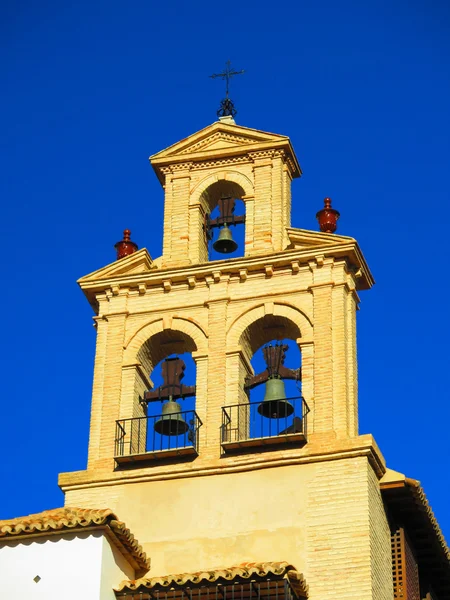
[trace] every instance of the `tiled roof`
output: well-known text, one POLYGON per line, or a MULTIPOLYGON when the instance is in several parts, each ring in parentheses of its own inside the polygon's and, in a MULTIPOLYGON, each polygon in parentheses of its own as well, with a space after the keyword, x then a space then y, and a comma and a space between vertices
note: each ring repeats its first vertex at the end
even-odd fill
POLYGON ((383 498, 387 504, 391 516, 407 530, 408 535, 412 542, 418 559, 419 567, 431 584, 438 597, 450 597, 450 551, 442 532, 419 481, 404 477, 397 480, 391 480, 380 483, 383 498))
POLYGON ((266 577, 272 575, 283 576, 287 576, 294 590, 299 597, 307 597, 307 586, 302 574, 296 571, 295 567, 284 561, 278 562, 246 562, 239 565, 227 568, 221 568, 211 569, 190 573, 186 573, 149 578, 145 577, 132 581, 123 581, 120 585, 117 591, 129 590, 131 591, 149 589, 156 587, 169 588, 173 586, 184 586, 197 585, 207 583, 214 583, 220 580, 232 581, 237 578, 245 579, 249 579, 256 576, 261 577, 266 577))
POLYGON ((419 481, 410 478, 406 478, 406 483, 412 491, 417 505, 423 510, 424 510, 429 520, 431 526, 442 550, 449 562, 449 568, 450 566, 450 550, 448 546, 438 522, 435 517, 435 516, 422 487, 419 481))
POLYGON ((146 573, 150 567, 150 562, 139 543, 123 522, 119 521, 114 513, 109 509, 85 509, 69 507, 63 507, 13 519, 0 521, 0 545, 3 541, 38 535, 60 533, 82 529, 99 527, 112 533, 112 541, 120 547, 124 548, 137 565, 139 573, 146 573))

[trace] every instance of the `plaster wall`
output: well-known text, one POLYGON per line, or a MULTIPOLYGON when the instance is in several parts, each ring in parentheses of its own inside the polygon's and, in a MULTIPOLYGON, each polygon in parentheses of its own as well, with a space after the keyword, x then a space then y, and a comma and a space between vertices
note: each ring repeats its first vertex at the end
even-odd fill
POLYGON ((120 551, 113 545, 109 541, 104 535, 102 538, 102 557, 100 587, 100 600, 115 600, 115 596, 111 591, 117 587, 119 583, 125 579, 134 579, 135 575, 134 571, 120 551))
POLYGON ((115 600, 113 589, 123 580, 134 576, 133 570, 119 553, 100 532, 87 532, 82 534, 53 535, 49 537, 36 537, 19 541, 12 541, 0 547, 0 583, 1 597, 10 600, 64 600, 99 600, 115 600), (36 576, 41 577, 38 582, 33 581, 36 576))
POLYGON ((74 490, 67 493, 67 503, 85 506, 101 506, 107 504, 121 516, 137 537, 152 561, 151 576, 188 572, 249 562, 286 560, 304 574, 310 590, 310 600, 392 600, 390 553, 390 538, 378 489, 372 484, 376 479, 366 457, 358 457, 339 460, 273 468, 256 469, 238 473, 127 484, 74 490))

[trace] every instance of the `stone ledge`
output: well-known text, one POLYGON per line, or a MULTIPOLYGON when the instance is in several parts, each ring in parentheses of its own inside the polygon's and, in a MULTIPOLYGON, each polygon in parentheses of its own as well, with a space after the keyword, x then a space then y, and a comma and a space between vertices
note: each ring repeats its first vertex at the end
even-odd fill
POLYGON ((243 472, 261 469, 321 462, 366 456, 376 475, 380 479, 386 471, 385 460, 371 434, 340 440, 330 439, 307 443, 302 449, 290 449, 268 453, 246 454, 208 460, 202 465, 200 456, 195 463, 165 466, 144 468, 124 471, 97 470, 89 470, 64 473, 59 474, 58 484, 64 493, 71 490, 117 485, 126 483, 163 480, 226 474, 236 472, 243 472))

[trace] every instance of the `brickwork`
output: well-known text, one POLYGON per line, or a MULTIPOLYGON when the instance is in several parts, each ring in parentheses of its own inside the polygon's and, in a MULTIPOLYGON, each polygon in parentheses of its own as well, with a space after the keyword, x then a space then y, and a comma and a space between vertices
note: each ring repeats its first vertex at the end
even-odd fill
MULTIPOLYGON (((146 377, 162 359, 174 352, 199 352, 204 355, 209 379, 206 394, 208 401, 198 393, 197 401, 211 411, 214 401, 215 419, 207 418, 201 434, 210 438, 208 429, 217 430, 221 407, 225 404, 235 404, 238 398, 244 400, 242 382, 249 370, 249 363, 255 351, 275 337, 296 340, 303 353, 303 387, 305 400, 313 407, 309 425, 311 433, 332 433, 337 437, 356 436, 356 399, 355 394, 356 360, 353 338, 356 305, 348 286, 333 283, 333 278, 351 277, 344 269, 344 264, 333 261, 321 268, 327 270, 326 283, 320 283, 317 267, 301 269, 293 275, 291 268, 277 269, 267 278, 266 269, 249 273, 244 282, 238 273, 226 274, 219 270, 203 281, 196 275, 194 289, 187 283, 172 282, 170 291, 149 288, 143 296, 123 287, 117 295, 109 294, 102 306, 104 312, 98 322, 98 339, 93 400, 90 460, 101 460, 113 457, 111 438, 115 419, 141 415, 139 400, 148 384, 146 377), (238 378, 226 354, 239 352, 238 378)), ((216 455, 219 447, 219 439, 215 433, 214 440, 216 455)), ((200 417, 205 422, 206 412, 200 417)))
POLYGON ((308 497, 308 513, 306 531, 308 554, 308 569, 305 575, 310 587, 311 598, 323 599, 336 598, 361 600, 367 598, 378 600, 392 600, 392 588, 390 550, 390 537, 386 517, 383 511, 379 488, 373 486, 374 472, 362 457, 351 461, 340 461, 336 463, 323 463, 317 467, 315 477, 309 482, 308 497))
POLYGON ((208 259, 203 227, 205 214, 210 213, 222 195, 230 195, 243 200, 246 207, 245 255, 249 256, 284 249, 289 241, 285 228, 290 226, 290 183, 293 177, 298 177, 301 172, 288 138, 222 123, 217 123, 191 137, 193 142, 182 143, 183 150, 177 153, 177 144, 150 159, 165 188, 165 212, 164 239, 162 263, 166 266, 201 263, 208 259), (200 136, 206 140, 221 137, 223 141, 203 146, 209 151, 200 155, 197 140, 200 136), (230 146, 234 141, 237 145, 235 154, 230 146), (255 202, 259 209, 255 219, 255 202))
POLYGON ((369 469, 368 478, 368 493, 369 503, 368 507, 370 534, 371 581, 372 583, 372 597, 375 599, 389 599, 393 598, 392 564, 392 555, 390 545, 391 533, 386 514, 380 490, 379 482, 373 470, 369 469))

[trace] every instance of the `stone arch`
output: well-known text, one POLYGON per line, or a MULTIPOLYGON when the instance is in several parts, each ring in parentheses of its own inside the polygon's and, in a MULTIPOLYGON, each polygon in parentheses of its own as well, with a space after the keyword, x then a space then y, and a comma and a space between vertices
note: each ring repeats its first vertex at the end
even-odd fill
POLYGON ((252 212, 250 206, 254 197, 254 186, 250 178, 240 172, 230 169, 223 169, 207 175, 191 188, 189 199, 189 257, 192 263, 205 262, 209 260, 208 241, 205 235, 205 216, 211 214, 221 197, 227 196, 244 201, 245 206, 246 221, 245 228, 245 240, 244 249, 246 249, 253 235, 252 217, 248 217, 252 212))
POLYGON ((227 334, 227 348, 234 348, 241 347, 249 359, 260 346, 278 336, 296 340, 301 337, 302 342, 311 342, 313 338, 313 327, 310 319, 305 313, 290 304, 278 302, 274 303, 269 302, 252 307, 237 317, 230 327, 227 334), (265 321, 267 325, 267 332, 261 326, 265 321))
MULTIPOLYGON (((124 361, 125 364, 134 362, 139 358, 139 354, 148 341, 158 335, 159 341, 165 341, 171 346, 175 345, 177 341, 176 336, 177 333, 181 334, 181 340, 186 344, 190 352, 197 351, 202 354, 206 354, 207 350, 207 335, 201 326, 193 320, 174 315, 170 317, 156 319, 143 325, 133 333, 125 344, 124 361)), ((154 358, 156 361, 157 353, 154 358)))
MULTIPOLYGON (((246 196, 254 196, 254 186, 250 179, 245 175, 237 171, 224 169, 224 170, 208 175, 194 186, 191 192, 190 199, 190 204, 195 205, 201 203, 202 199, 208 200, 204 197, 208 189, 220 182, 223 182, 229 189, 229 193, 239 198, 246 196)), ((212 198, 208 204, 214 203, 214 198, 212 198)))
MULTIPOLYGON (((172 354, 195 353, 200 357, 206 355, 207 349, 207 337, 201 326, 194 321, 177 315, 154 318, 139 327, 128 337, 124 347, 124 356, 122 368, 122 383, 120 413, 120 418, 138 417, 143 416, 142 407, 140 400, 146 391, 154 385, 149 377, 159 363, 172 354)), ((204 372, 204 366, 202 363, 202 379, 206 379, 204 372)), ((197 365, 196 356, 193 357, 197 365)), ((199 373, 197 368, 197 378, 199 373)))

